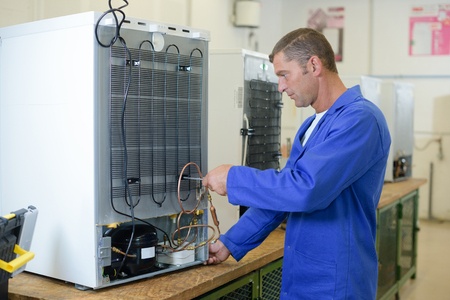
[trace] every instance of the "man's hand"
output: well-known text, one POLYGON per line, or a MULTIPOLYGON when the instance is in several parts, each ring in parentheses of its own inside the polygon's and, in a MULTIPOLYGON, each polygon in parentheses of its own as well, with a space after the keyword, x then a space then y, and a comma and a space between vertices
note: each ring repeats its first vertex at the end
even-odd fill
POLYGON ((221 165, 216 168, 210 171, 207 175, 203 177, 203 186, 207 187, 210 191, 213 191, 220 195, 225 196, 227 193, 227 179, 228 173, 232 165, 221 165))
POLYGON ((223 243, 219 240, 215 241, 217 242, 211 243, 209 245, 209 257, 205 264, 218 264, 224 261, 230 256, 230 252, 229 251, 223 243))

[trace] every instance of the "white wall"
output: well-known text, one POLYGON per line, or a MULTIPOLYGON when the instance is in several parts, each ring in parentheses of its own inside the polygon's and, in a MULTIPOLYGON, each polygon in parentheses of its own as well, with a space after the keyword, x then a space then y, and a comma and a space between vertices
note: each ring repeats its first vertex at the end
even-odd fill
POLYGON ((0 27, 1 27, 28 22, 35 19, 35 5, 34 1, 26 0, 15 0, 17 1, 0 0, 0 27))
MULTIPOLYGON (((234 0, 130 0, 128 6, 123 9, 127 16, 165 23, 184 25, 209 30, 211 34, 210 49, 230 49, 243 48, 265 53, 269 53, 281 34, 281 2, 268 0, 261 0, 261 26, 255 29, 234 27, 231 21, 231 17, 233 13, 234 0)), ((6 0, 0 0, 0 27, 8 26, 21 23, 93 10, 103 12, 109 8, 107 0, 18 0, 14 1, 6 0)), ((119 0, 115 0, 112 4, 119 6, 124 3, 119 0)))
POLYGON ((433 1, 377 0, 373 0, 374 18, 373 43, 374 47, 373 51, 372 68, 373 73, 383 75, 389 74, 396 75, 435 75, 439 74, 446 75, 450 75, 450 71, 448 67, 450 63, 450 55, 444 56, 409 56, 408 52, 409 42, 409 19, 412 6, 417 5, 423 5, 439 3, 450 3, 448 0, 433 1))
POLYGON ((285 14, 282 23, 282 28, 283 32, 287 32, 297 28, 306 26, 311 10, 319 8, 326 9, 330 7, 344 7, 345 11, 345 17, 343 61, 338 63, 338 69, 341 75, 350 76, 357 76, 368 73, 369 69, 370 39, 370 2, 367 0, 342 0, 338 2, 331 0, 317 0, 313 1, 301 0, 283 0, 283 13, 285 14))

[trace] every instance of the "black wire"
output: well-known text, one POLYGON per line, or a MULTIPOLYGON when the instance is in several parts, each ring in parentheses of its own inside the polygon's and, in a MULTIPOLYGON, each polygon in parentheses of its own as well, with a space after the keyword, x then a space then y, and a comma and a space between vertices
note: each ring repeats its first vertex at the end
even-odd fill
POLYGON ((134 236, 135 232, 135 225, 134 206, 133 199, 131 191, 128 180, 128 151, 126 141, 125 115, 126 111, 126 107, 128 100, 129 89, 131 84, 132 70, 131 56, 131 52, 127 46, 125 40, 119 35, 118 39, 123 46, 126 51, 129 63, 128 69, 128 79, 125 87, 121 118, 121 122, 122 142, 124 150, 123 161, 123 178, 125 190, 125 200, 130 208, 130 212, 132 225, 132 231, 128 245, 124 257, 118 270, 119 273, 121 270, 129 253, 134 236), (127 194, 130 202, 128 204, 127 194))
POLYGON ((120 35, 120 30, 122 25, 125 20, 125 13, 120 9, 122 9, 129 5, 127 0, 121 0, 125 3, 124 5, 119 7, 120 8, 113 8, 112 5, 112 0, 108 0, 109 7, 110 9, 103 13, 97 21, 95 28, 95 36, 98 43, 100 45, 105 48, 109 48, 110 47, 119 39, 120 35), (98 34, 99 26, 100 23, 107 14, 111 14, 113 15, 116 27, 115 28, 115 33, 109 44, 105 44, 101 42, 98 34), (122 16, 121 17, 120 22, 117 16, 117 12, 118 13, 122 16))
MULTIPOLYGON (((101 47, 110 48, 118 39, 124 48, 129 59, 129 66, 128 79, 125 87, 121 119, 121 124, 122 142, 124 150, 123 163, 123 178, 125 190, 125 201, 128 205, 130 209, 130 214, 132 225, 132 231, 128 245, 120 266, 118 272, 119 274, 123 267, 130 250, 134 238, 135 230, 135 224, 134 205, 131 191, 129 185, 127 172, 128 164, 128 155, 126 141, 125 114, 132 74, 131 52, 127 46, 125 40, 120 35, 121 27, 125 19, 125 14, 121 9, 125 8, 128 4, 127 0, 122 0, 125 4, 118 8, 112 8, 112 0, 108 0, 110 10, 105 11, 98 20, 95 27, 95 36, 98 43, 101 47), (103 18, 108 14, 112 14, 115 22, 115 33, 109 44, 105 44, 100 41, 98 31, 100 26, 99 25, 103 18), (120 22, 117 16, 118 12, 121 16, 120 22), (130 202, 128 204, 127 194, 130 202)), ((113 210, 119 213, 115 207, 111 196, 111 203, 113 210)), ((122 215, 126 214, 120 213, 122 215)))

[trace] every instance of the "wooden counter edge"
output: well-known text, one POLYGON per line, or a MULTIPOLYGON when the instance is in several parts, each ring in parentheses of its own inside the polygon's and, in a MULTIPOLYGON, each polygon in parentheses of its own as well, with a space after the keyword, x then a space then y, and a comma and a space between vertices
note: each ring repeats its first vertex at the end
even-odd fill
POLYGON ((381 208, 386 206, 402 197, 403 197, 412 192, 416 190, 421 186, 425 184, 427 181, 426 179, 416 178, 410 178, 405 180, 397 182, 388 182, 384 184, 379 203, 377 208, 381 208))

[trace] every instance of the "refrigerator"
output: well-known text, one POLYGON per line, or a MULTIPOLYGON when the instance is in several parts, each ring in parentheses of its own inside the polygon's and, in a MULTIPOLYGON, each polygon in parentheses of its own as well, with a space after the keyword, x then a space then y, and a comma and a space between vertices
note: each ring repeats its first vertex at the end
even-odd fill
MULTIPOLYGON (((278 79, 274 72, 273 66, 266 54, 245 49, 211 49, 210 56, 208 115, 209 120, 208 139, 208 166, 210 170, 222 164, 229 164, 247 166, 263 170, 268 168, 279 169, 281 154, 281 115, 283 104, 281 94, 278 90, 278 79)), ((248 208, 230 205, 227 197, 211 193, 220 223, 220 229, 223 234, 230 229, 248 208)))
POLYGON ((405 180, 412 176, 413 151, 414 143, 414 87, 411 83, 393 80, 367 76, 361 76, 361 86, 362 94, 369 100, 375 103, 382 111, 386 119, 391 136, 391 145, 387 165, 385 177, 385 182, 395 182, 405 180))
POLYGON ((73 283, 80 289, 96 289, 125 283, 202 264, 208 257, 207 241, 212 229, 208 226, 207 195, 199 182, 187 178, 199 178, 207 169, 207 115, 209 32, 205 30, 126 17, 121 24, 120 15, 88 12, 0 28, 0 209, 3 214, 32 204, 41 213, 36 224, 31 249, 36 256, 27 266, 27 271, 73 283))

